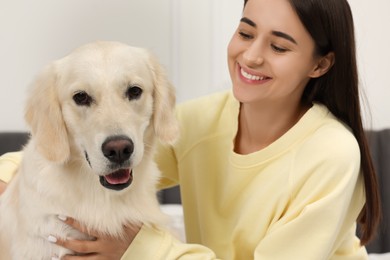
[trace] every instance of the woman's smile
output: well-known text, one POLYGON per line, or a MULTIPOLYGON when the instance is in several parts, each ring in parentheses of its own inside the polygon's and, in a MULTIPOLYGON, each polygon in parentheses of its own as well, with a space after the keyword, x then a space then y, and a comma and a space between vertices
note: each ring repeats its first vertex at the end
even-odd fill
POLYGON ((261 84, 270 81, 272 78, 265 75, 261 73, 257 72, 250 71, 247 69, 245 69, 238 64, 237 63, 238 73, 239 75, 242 80, 248 83, 252 83, 261 84))

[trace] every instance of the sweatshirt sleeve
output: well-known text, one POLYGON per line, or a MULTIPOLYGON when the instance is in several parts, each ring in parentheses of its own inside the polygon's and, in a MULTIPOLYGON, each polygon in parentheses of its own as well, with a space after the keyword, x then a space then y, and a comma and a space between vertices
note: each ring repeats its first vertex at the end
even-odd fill
POLYGON ((128 249, 122 257, 122 260, 140 259, 163 260, 186 259, 207 260, 218 259, 212 251, 206 247, 196 244, 185 244, 178 240, 167 231, 162 230, 147 226, 144 225, 139 232, 128 249))
POLYGON ((161 177, 158 186, 159 190, 172 187, 178 185, 179 181, 177 163, 177 161, 173 147, 168 145, 164 145, 158 142, 157 148, 157 152, 155 158, 155 160, 161 173, 161 177))
POLYGON ((4 181, 5 182, 9 182, 11 179, 15 174, 21 161, 22 156, 22 152, 14 152, 12 153, 7 153, 1 156, 0 159, 0 180, 4 181))

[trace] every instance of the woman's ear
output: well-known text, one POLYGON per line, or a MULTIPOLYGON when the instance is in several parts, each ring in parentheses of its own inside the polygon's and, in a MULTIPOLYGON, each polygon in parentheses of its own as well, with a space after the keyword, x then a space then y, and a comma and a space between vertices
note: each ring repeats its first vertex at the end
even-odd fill
POLYGON ((335 56, 333 52, 329 52, 329 53, 322 57, 320 57, 316 65, 316 66, 312 72, 309 76, 312 78, 316 78, 320 77, 329 71, 330 69, 334 64, 335 60, 335 56))

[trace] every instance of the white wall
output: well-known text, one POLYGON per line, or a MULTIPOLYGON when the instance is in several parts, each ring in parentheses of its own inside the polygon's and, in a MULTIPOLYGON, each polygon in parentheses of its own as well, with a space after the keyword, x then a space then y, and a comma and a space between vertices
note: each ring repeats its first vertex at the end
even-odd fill
POLYGON ((23 117, 23 108, 26 97, 26 89, 36 74, 50 61, 63 57, 76 47, 88 42, 98 40, 112 40, 121 41, 133 45, 143 46, 152 50, 166 67, 170 68, 171 56, 171 9, 170 0, 144 0, 140 1, 122 0, 66 0, 62 1, 56 0, 14 0, 10 1, 0 0, 0 112, 0 131, 11 130, 22 130, 26 129, 23 117))
POLYGON ((389 13, 390 9, 390 0, 349 0, 354 15, 357 43, 357 49, 360 75, 362 88, 366 94, 371 112, 371 120, 366 119, 366 125, 372 125, 374 129, 390 128, 390 81, 388 77, 390 74, 390 52, 388 49, 390 45, 390 35, 389 31, 390 19, 389 13))
MULTIPOLYGON (((225 88, 230 88, 226 61, 226 46, 240 18, 243 0, 144 0, 140 1, 124 0, 69 0, 65 1, 45 0, 19 0, 7 1, 2 0, 0 11, 0 130, 26 130, 23 118, 23 106, 28 85, 39 70, 50 61, 64 56, 75 47, 87 42, 97 40, 117 40, 151 49, 160 59, 176 87, 179 102, 225 88)), ((386 31, 385 25, 390 25, 390 19, 387 14, 390 9, 390 0, 349 0, 355 16, 359 61, 362 83, 368 97, 372 115, 372 124, 375 129, 390 128, 390 84, 387 78, 390 56, 387 48, 390 44, 390 36, 386 31)))

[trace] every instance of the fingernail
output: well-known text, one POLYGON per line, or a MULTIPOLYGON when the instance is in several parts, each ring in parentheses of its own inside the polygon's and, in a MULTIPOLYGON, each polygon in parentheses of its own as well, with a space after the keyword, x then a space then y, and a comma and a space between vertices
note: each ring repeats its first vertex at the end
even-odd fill
POLYGON ((58 215, 58 217, 57 215, 58 219, 63 220, 61 221, 66 221, 67 219, 67 217, 63 215, 58 215))
POLYGON ((51 235, 49 235, 47 239, 48 241, 52 243, 56 243, 57 242, 57 238, 51 235))

